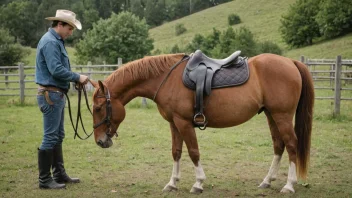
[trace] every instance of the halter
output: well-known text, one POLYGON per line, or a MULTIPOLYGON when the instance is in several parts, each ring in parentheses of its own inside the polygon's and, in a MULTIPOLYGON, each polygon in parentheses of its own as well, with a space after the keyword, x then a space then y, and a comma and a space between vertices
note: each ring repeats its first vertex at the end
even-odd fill
MULTIPOLYGON (((106 124, 108 128, 107 132, 106 130, 106 135, 110 138, 114 137, 113 136, 111 133, 111 125, 112 109, 110 93, 107 87, 103 86, 106 88, 107 92, 104 96, 98 96, 96 97, 100 98, 104 97, 106 100, 106 117, 97 124, 96 124, 92 127, 95 129, 104 124, 106 124)), ((116 131, 116 137, 118 137, 118 133, 116 131)))

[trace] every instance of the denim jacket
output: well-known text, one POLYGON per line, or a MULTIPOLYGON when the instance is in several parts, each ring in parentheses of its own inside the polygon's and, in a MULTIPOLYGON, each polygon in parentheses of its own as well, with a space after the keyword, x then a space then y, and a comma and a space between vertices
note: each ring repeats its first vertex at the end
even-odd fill
POLYGON ((35 83, 45 86, 53 86, 67 90, 68 90, 70 86, 70 82, 79 81, 79 74, 72 72, 70 66, 69 58, 66 50, 64 44, 64 42, 54 29, 50 28, 48 32, 42 36, 39 42, 37 47, 36 58, 36 66, 35 83))

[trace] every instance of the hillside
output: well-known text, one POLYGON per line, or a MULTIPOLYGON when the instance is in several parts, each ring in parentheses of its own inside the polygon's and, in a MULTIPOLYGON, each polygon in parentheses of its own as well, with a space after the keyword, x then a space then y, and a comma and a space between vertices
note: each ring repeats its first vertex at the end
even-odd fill
POLYGON ((186 46, 192 39, 196 33, 207 35, 211 33, 213 28, 223 31, 228 27, 228 15, 232 13, 238 14, 242 21, 242 23, 231 27, 237 29, 242 26, 248 27, 254 35, 257 41, 272 41, 279 45, 284 51, 284 56, 290 57, 296 59, 301 55, 303 55, 314 58, 333 58, 339 55, 346 57, 352 58, 352 48, 350 47, 352 43, 352 34, 343 37, 328 41, 321 42, 314 45, 302 48, 290 50, 284 42, 282 41, 279 30, 280 22, 281 17, 296 0, 286 0, 282 1, 270 0, 249 0, 245 1, 235 0, 234 1, 201 11, 192 15, 164 24, 149 31, 150 35, 154 40, 154 50, 158 49, 162 52, 169 52, 170 48, 176 44, 181 48, 186 46), (175 36, 175 24, 182 23, 186 27, 187 31, 183 34, 179 36, 175 36))

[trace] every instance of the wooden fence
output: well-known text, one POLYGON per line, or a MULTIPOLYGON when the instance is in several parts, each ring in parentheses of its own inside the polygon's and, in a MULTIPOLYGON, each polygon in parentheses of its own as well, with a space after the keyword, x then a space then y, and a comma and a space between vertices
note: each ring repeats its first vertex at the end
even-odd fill
MULTIPOLYGON (((325 99, 334 100, 334 115, 340 114, 340 106, 341 100, 352 100, 352 98, 346 97, 341 97, 341 91, 352 91, 352 88, 343 87, 343 81, 345 85, 349 83, 352 85, 352 60, 343 60, 340 55, 335 58, 337 59, 311 59, 301 56, 300 61, 306 64, 313 76, 315 89, 319 90, 323 89, 327 90, 328 89, 334 92, 334 96, 316 96, 316 99, 325 99), (328 85, 321 83, 323 81, 328 83, 328 85)), ((37 87, 34 80, 34 66, 24 66, 22 63, 17 66, 0 66, 0 76, 5 76, 2 81, 0 77, 0 96, 20 96, 20 103, 24 103, 25 97, 30 96, 35 96, 37 87), (11 84, 16 84, 18 87, 11 86, 11 84), (3 91, 6 93, 1 93, 3 91)), ((122 64, 122 60, 119 59, 117 65, 91 65, 93 64, 71 66, 72 70, 89 76, 90 79, 97 80, 103 80, 122 64)), ((89 86, 88 89, 92 89, 89 86)))
POLYGON ((321 89, 326 89, 334 91, 334 95, 325 97, 317 96, 314 98, 319 99, 325 99, 334 100, 334 114, 335 116, 340 114, 340 108, 341 100, 352 100, 352 97, 341 97, 341 91, 352 91, 352 88, 347 87, 343 87, 343 85, 347 85, 352 84, 352 60, 343 60, 341 56, 337 56, 336 59, 308 59, 301 55, 300 61, 307 65, 312 75, 314 82, 314 88, 318 90, 321 89), (328 81, 330 86, 318 86, 322 84, 317 82, 328 81))

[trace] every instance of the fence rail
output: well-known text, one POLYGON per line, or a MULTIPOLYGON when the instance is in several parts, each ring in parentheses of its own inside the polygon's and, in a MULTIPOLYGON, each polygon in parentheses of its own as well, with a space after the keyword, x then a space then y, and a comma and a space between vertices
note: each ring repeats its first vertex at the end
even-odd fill
MULTIPOLYGON (((334 100, 334 115, 340 114, 340 106, 341 100, 352 100, 352 98, 346 97, 341 97, 341 91, 352 91, 352 88, 342 87, 342 81, 346 83, 347 82, 352 84, 352 60, 342 60, 341 56, 337 56, 336 59, 309 59, 301 56, 299 60, 307 65, 313 77, 314 83, 314 88, 317 90, 330 90, 334 92, 334 96, 316 96, 315 99, 323 99, 334 100), (322 85, 319 83, 329 81, 329 87, 325 84, 322 85), (346 70, 342 70, 343 66, 345 66, 346 70)), ((0 93, 0 96, 20 96, 20 103, 24 103, 25 97, 30 96, 34 96, 37 94, 26 94, 24 90, 31 90, 32 93, 36 88, 34 77, 34 66, 24 66, 22 63, 17 66, 0 66, 0 77, 4 79, 0 81, 0 91, 9 91, 12 93, 0 93), (20 84, 16 87, 13 87, 12 84, 20 84)), ((71 66, 72 70, 89 76, 90 79, 98 80, 102 80, 116 70, 122 64, 122 60, 120 58, 117 65, 92 65, 89 61, 87 65, 79 65, 71 66)), ((88 86, 88 90, 93 88, 88 86)))
POLYGON ((341 114, 340 113, 341 100, 352 100, 352 98, 346 97, 341 97, 341 91, 351 91, 351 88, 342 88, 342 81, 344 81, 345 85, 352 82, 352 60, 343 60, 341 56, 337 56, 336 59, 307 59, 302 55, 299 60, 307 65, 312 75, 314 81, 324 81, 328 80, 330 83, 330 87, 323 87, 315 86, 315 89, 330 89, 334 92, 334 96, 322 97, 314 97, 317 99, 325 99, 334 100, 334 116, 341 114), (323 70, 322 71, 320 67, 319 70, 315 70, 317 66, 324 67, 329 67, 328 70, 323 70), (346 68, 345 72, 342 70, 344 65, 346 68), (318 74, 322 74, 324 75, 328 74, 330 76, 323 76, 318 74))

